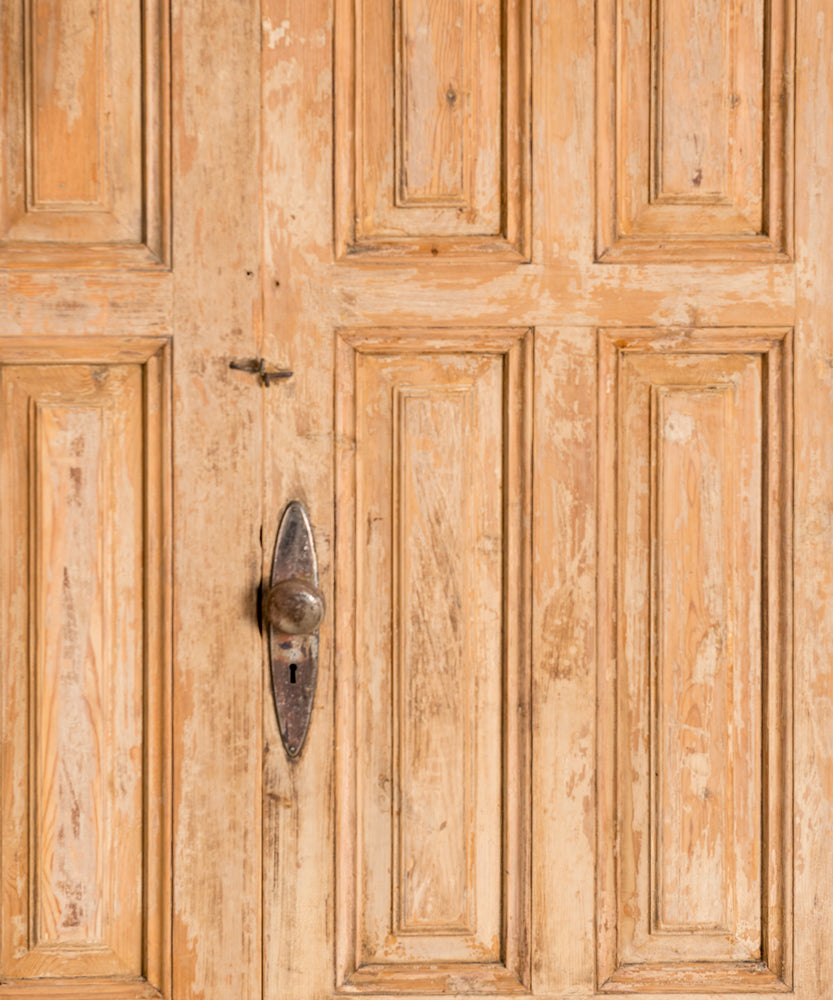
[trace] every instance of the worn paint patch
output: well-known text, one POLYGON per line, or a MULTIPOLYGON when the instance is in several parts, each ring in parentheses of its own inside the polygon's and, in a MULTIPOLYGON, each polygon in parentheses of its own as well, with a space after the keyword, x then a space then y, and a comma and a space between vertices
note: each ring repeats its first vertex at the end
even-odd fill
POLYGON ((277 26, 273 27, 271 20, 267 17, 263 22, 263 38, 267 47, 272 51, 281 43, 287 47, 291 44, 290 25, 290 21, 286 19, 282 20, 277 26))

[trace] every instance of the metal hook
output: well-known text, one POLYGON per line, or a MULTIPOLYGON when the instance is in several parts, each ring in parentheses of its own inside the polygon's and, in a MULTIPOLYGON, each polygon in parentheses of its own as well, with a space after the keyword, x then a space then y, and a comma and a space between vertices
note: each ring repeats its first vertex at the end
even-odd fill
POLYGON ((272 381, 289 378, 293 376, 293 371, 286 369, 279 369, 275 368, 267 369, 264 357, 259 359, 252 359, 232 360, 229 365, 230 369, 242 371, 258 375, 263 385, 269 387, 272 381))

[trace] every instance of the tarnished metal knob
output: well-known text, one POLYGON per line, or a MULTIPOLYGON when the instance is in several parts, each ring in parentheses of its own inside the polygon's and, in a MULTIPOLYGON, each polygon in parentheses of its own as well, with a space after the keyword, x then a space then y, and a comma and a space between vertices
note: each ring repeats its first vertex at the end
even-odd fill
POLYGON ((277 583, 269 590, 265 604, 265 615, 269 623, 278 631, 294 635, 311 635, 318 629, 324 617, 325 607, 324 597, 320 590, 309 582, 300 578, 290 578, 277 583))

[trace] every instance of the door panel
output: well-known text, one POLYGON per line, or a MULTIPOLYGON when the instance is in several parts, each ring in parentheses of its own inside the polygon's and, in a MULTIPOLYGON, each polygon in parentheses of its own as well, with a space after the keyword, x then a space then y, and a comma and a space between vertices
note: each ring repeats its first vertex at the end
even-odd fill
POLYGON ((607 571, 599 579, 600 631, 598 745, 600 934, 598 974, 606 989, 651 989, 686 973, 716 989, 787 989, 791 981, 791 944, 787 914, 791 909, 791 673, 789 639, 792 581, 782 553, 791 551, 790 455, 791 331, 704 329, 686 339, 663 337, 662 331, 603 330, 600 341, 600 468, 607 485, 600 497, 600 541, 607 571))
POLYGON ((528 258, 530 230, 529 139, 530 80, 529 63, 529 13, 527 0, 504 0, 487 4, 449 3, 440 11, 426 0, 404 0, 382 4, 357 0, 337 0, 335 24, 336 244, 339 257, 414 258, 520 260, 528 258))
POLYGON ((526 330, 425 330, 341 331, 337 363, 337 438, 356 443, 339 460, 337 533, 352 541, 340 551, 336 607, 346 607, 336 637, 336 654, 345 676, 345 692, 337 707, 339 785, 337 838, 339 977, 344 990, 429 992, 441 989, 521 989, 528 981, 528 852, 522 833, 528 814, 529 610, 527 545, 522 526, 528 515, 530 461, 531 341, 526 330))
POLYGON ((85 340, 82 360, 59 341, 2 341, 3 431, 3 584, 4 594, 3 725, 7 738, 4 766, 2 956, 4 975, 13 980, 51 980, 82 976, 142 980, 161 987, 170 939, 170 813, 165 794, 170 782, 170 735, 163 723, 170 710, 170 617, 165 598, 169 574, 170 507, 168 497, 169 353, 166 340, 85 340))
POLYGON ((3 265, 29 268, 157 266, 170 260, 170 157, 168 123, 170 71, 169 12, 166 0, 90 3, 68 0, 56 4, 29 0, 6 0, 1 9, 5 50, 17 58, 4 58, 1 84, 4 140, 2 180, 0 184, 0 259, 3 265))
POLYGON ((793 160, 794 4, 789 0, 747 3, 718 0, 708 5, 660 0, 603 0, 598 9, 598 259, 606 261, 745 260, 788 257, 792 254, 793 160))

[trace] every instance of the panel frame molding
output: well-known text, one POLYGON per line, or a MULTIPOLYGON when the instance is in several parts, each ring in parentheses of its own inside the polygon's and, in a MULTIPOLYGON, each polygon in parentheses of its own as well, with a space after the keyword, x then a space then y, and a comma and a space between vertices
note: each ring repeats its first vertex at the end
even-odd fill
POLYGON ((771 992, 784 993, 792 990, 793 918, 793 832, 792 483, 793 471, 792 328, 659 329, 599 329, 598 334, 599 398, 598 449, 598 570, 597 621, 599 636, 597 676, 599 711, 597 743, 596 989, 601 993, 771 992), (622 597, 617 537, 620 530, 619 463, 622 410, 619 385, 621 360, 631 354, 759 356, 761 367, 762 445, 761 618, 759 622, 762 660, 761 727, 761 960, 626 963, 620 956, 619 931, 621 909, 618 838, 629 821, 619 811, 620 754, 623 670, 622 623, 617 616, 622 597))
MULTIPOLYGON (((394 264, 412 260, 528 263, 531 259, 532 167, 531 128, 531 0, 500 0, 502 44, 500 150, 500 221, 496 231, 473 234, 391 235, 374 230, 375 207, 362 202, 362 174, 365 139, 362 124, 362 88, 364 80, 360 33, 362 10, 372 0, 336 0, 334 32, 334 243, 336 260, 394 264)), ((397 110, 396 122, 392 124, 391 207, 410 204, 401 174, 403 133, 401 81, 392 83, 391 98, 397 110)), ((391 44, 392 71, 398 81, 401 43, 400 0, 382 0, 395 3, 396 26, 391 44)), ((453 199, 427 200, 425 204, 465 212, 466 208, 453 199)), ((473 180, 464 178, 464 188, 472 189, 473 180)), ((472 143, 471 128, 464 127, 472 143)))
MULTIPOLYGON (((336 331, 336 562, 337 570, 335 610, 336 847, 335 868, 336 898, 336 993, 362 995, 468 992, 495 996, 530 993, 531 863, 528 825, 531 814, 531 735, 528 723, 531 707, 531 536, 532 331, 526 328, 446 329, 341 328, 336 331), (501 709, 502 751, 501 938, 498 960, 361 965, 358 915, 361 848, 357 790, 358 742, 356 697, 360 640, 356 601, 361 599, 362 584, 356 531, 362 518, 357 417, 363 411, 359 367, 364 357, 411 354, 424 356, 472 354, 502 358, 502 380, 505 492, 501 500, 504 539, 501 605, 504 623, 501 645, 503 704, 501 709)), ((395 626, 391 641, 391 665, 402 656, 396 649, 402 638, 395 626)), ((398 882, 396 843, 390 860, 392 878, 398 882)), ((391 928, 400 923, 399 914, 390 912, 391 928)), ((393 689, 393 697, 401 697, 401 680, 393 689)), ((393 567, 395 580, 402 568, 393 567)))
POLYGON ((135 232, 104 204, 97 209, 79 207, 66 214, 65 222, 85 216, 100 218, 100 229, 109 229, 113 235, 108 239, 68 240, 57 229, 54 236, 32 228, 32 217, 55 215, 55 209, 45 211, 35 205, 33 162, 35 151, 32 67, 34 58, 33 0, 5 0, 0 11, 0 25, 9 51, 25 53, 18 66, 7 59, 0 67, 0 91, 4 99, 3 127, 6 135, 18 137, 5 145, 0 176, 0 269, 105 271, 109 270, 168 271, 171 266, 171 57, 170 0, 140 0, 141 33, 135 41, 140 51, 141 79, 137 82, 141 155, 141 189, 134 209, 140 213, 140 232, 135 232))
MULTIPOLYGON (((102 996, 112 1000, 134 1000, 172 996, 172 836, 173 676, 172 561, 171 342, 169 338, 93 336, 80 339, 38 336, 27 338, 0 338, 0 387, 7 367, 82 366, 98 370, 111 366, 135 365, 138 371, 139 417, 142 433, 140 458, 142 473, 140 497, 142 593, 136 598, 141 614, 142 759, 140 764, 142 812, 141 939, 141 975, 113 970, 113 974, 80 975, 65 964, 66 971, 28 973, 30 951, 20 952, 18 921, 5 920, 2 950, 13 966, 2 976, 2 995, 23 1000, 62 1000, 66 997, 102 996)), ((0 838, 0 857, 5 897, 16 900, 21 876, 28 886, 25 896, 25 936, 32 946, 34 880, 37 876, 33 846, 35 833, 30 828, 20 861, 20 849, 10 837, 0 838), (22 863, 26 871, 15 874, 22 863)), ((3 646, 2 655, 6 677, 17 676, 25 665, 27 772, 31 767, 36 709, 33 677, 36 643, 30 623, 27 634, 3 646)), ((38 574, 29 542, 25 542, 28 585, 25 609, 31 620, 38 574)), ((17 575, 17 564, 9 546, 0 565, 0 584, 7 595, 17 575)), ((23 610, 19 597, 4 602, 3 615, 9 635, 12 615, 23 610)), ((25 436, 31 456, 34 412, 40 404, 30 398, 25 436)), ((33 825, 33 774, 27 778, 26 825, 33 825)), ((65 945, 60 943, 42 951, 46 959, 53 953, 59 962, 65 945)), ((6 726, 15 707, 7 704, 4 713, 4 741, 11 739, 6 726)), ((11 455, 0 464, 0 478, 6 480, 11 455)), ((34 483, 27 483, 28 507, 32 508, 34 483)), ((5 806, 12 787, 11 775, 6 774, 5 806)), ((7 508, 2 517, 6 530, 13 515, 7 508)), ((10 751, 4 767, 10 768, 18 755, 10 751)), ((86 946, 71 952, 95 954, 97 949, 86 946)), ((35 474, 30 464, 28 478, 35 474)))
MULTIPOLYGON (((631 141, 647 143, 646 160, 638 163, 645 176, 628 177, 628 161, 633 155, 618 111, 623 102, 622 7, 628 0, 599 0, 596 6, 596 214, 595 259, 597 263, 654 263, 692 261, 790 261, 793 256, 795 68, 795 0, 762 0, 764 29, 762 171, 762 224, 760 232, 749 233, 733 217, 732 204, 725 199, 697 199, 701 212, 707 215, 709 232, 686 232, 687 211, 692 205, 683 198, 658 196, 657 152, 663 137, 655 119, 650 122, 648 135, 630 137, 631 141), (643 204, 634 214, 629 205, 633 200, 643 204)), ((657 11, 661 0, 641 0, 650 9, 652 105, 658 98, 654 91, 657 84, 657 11)), ((658 115, 649 113, 646 108, 645 121, 658 115)))

